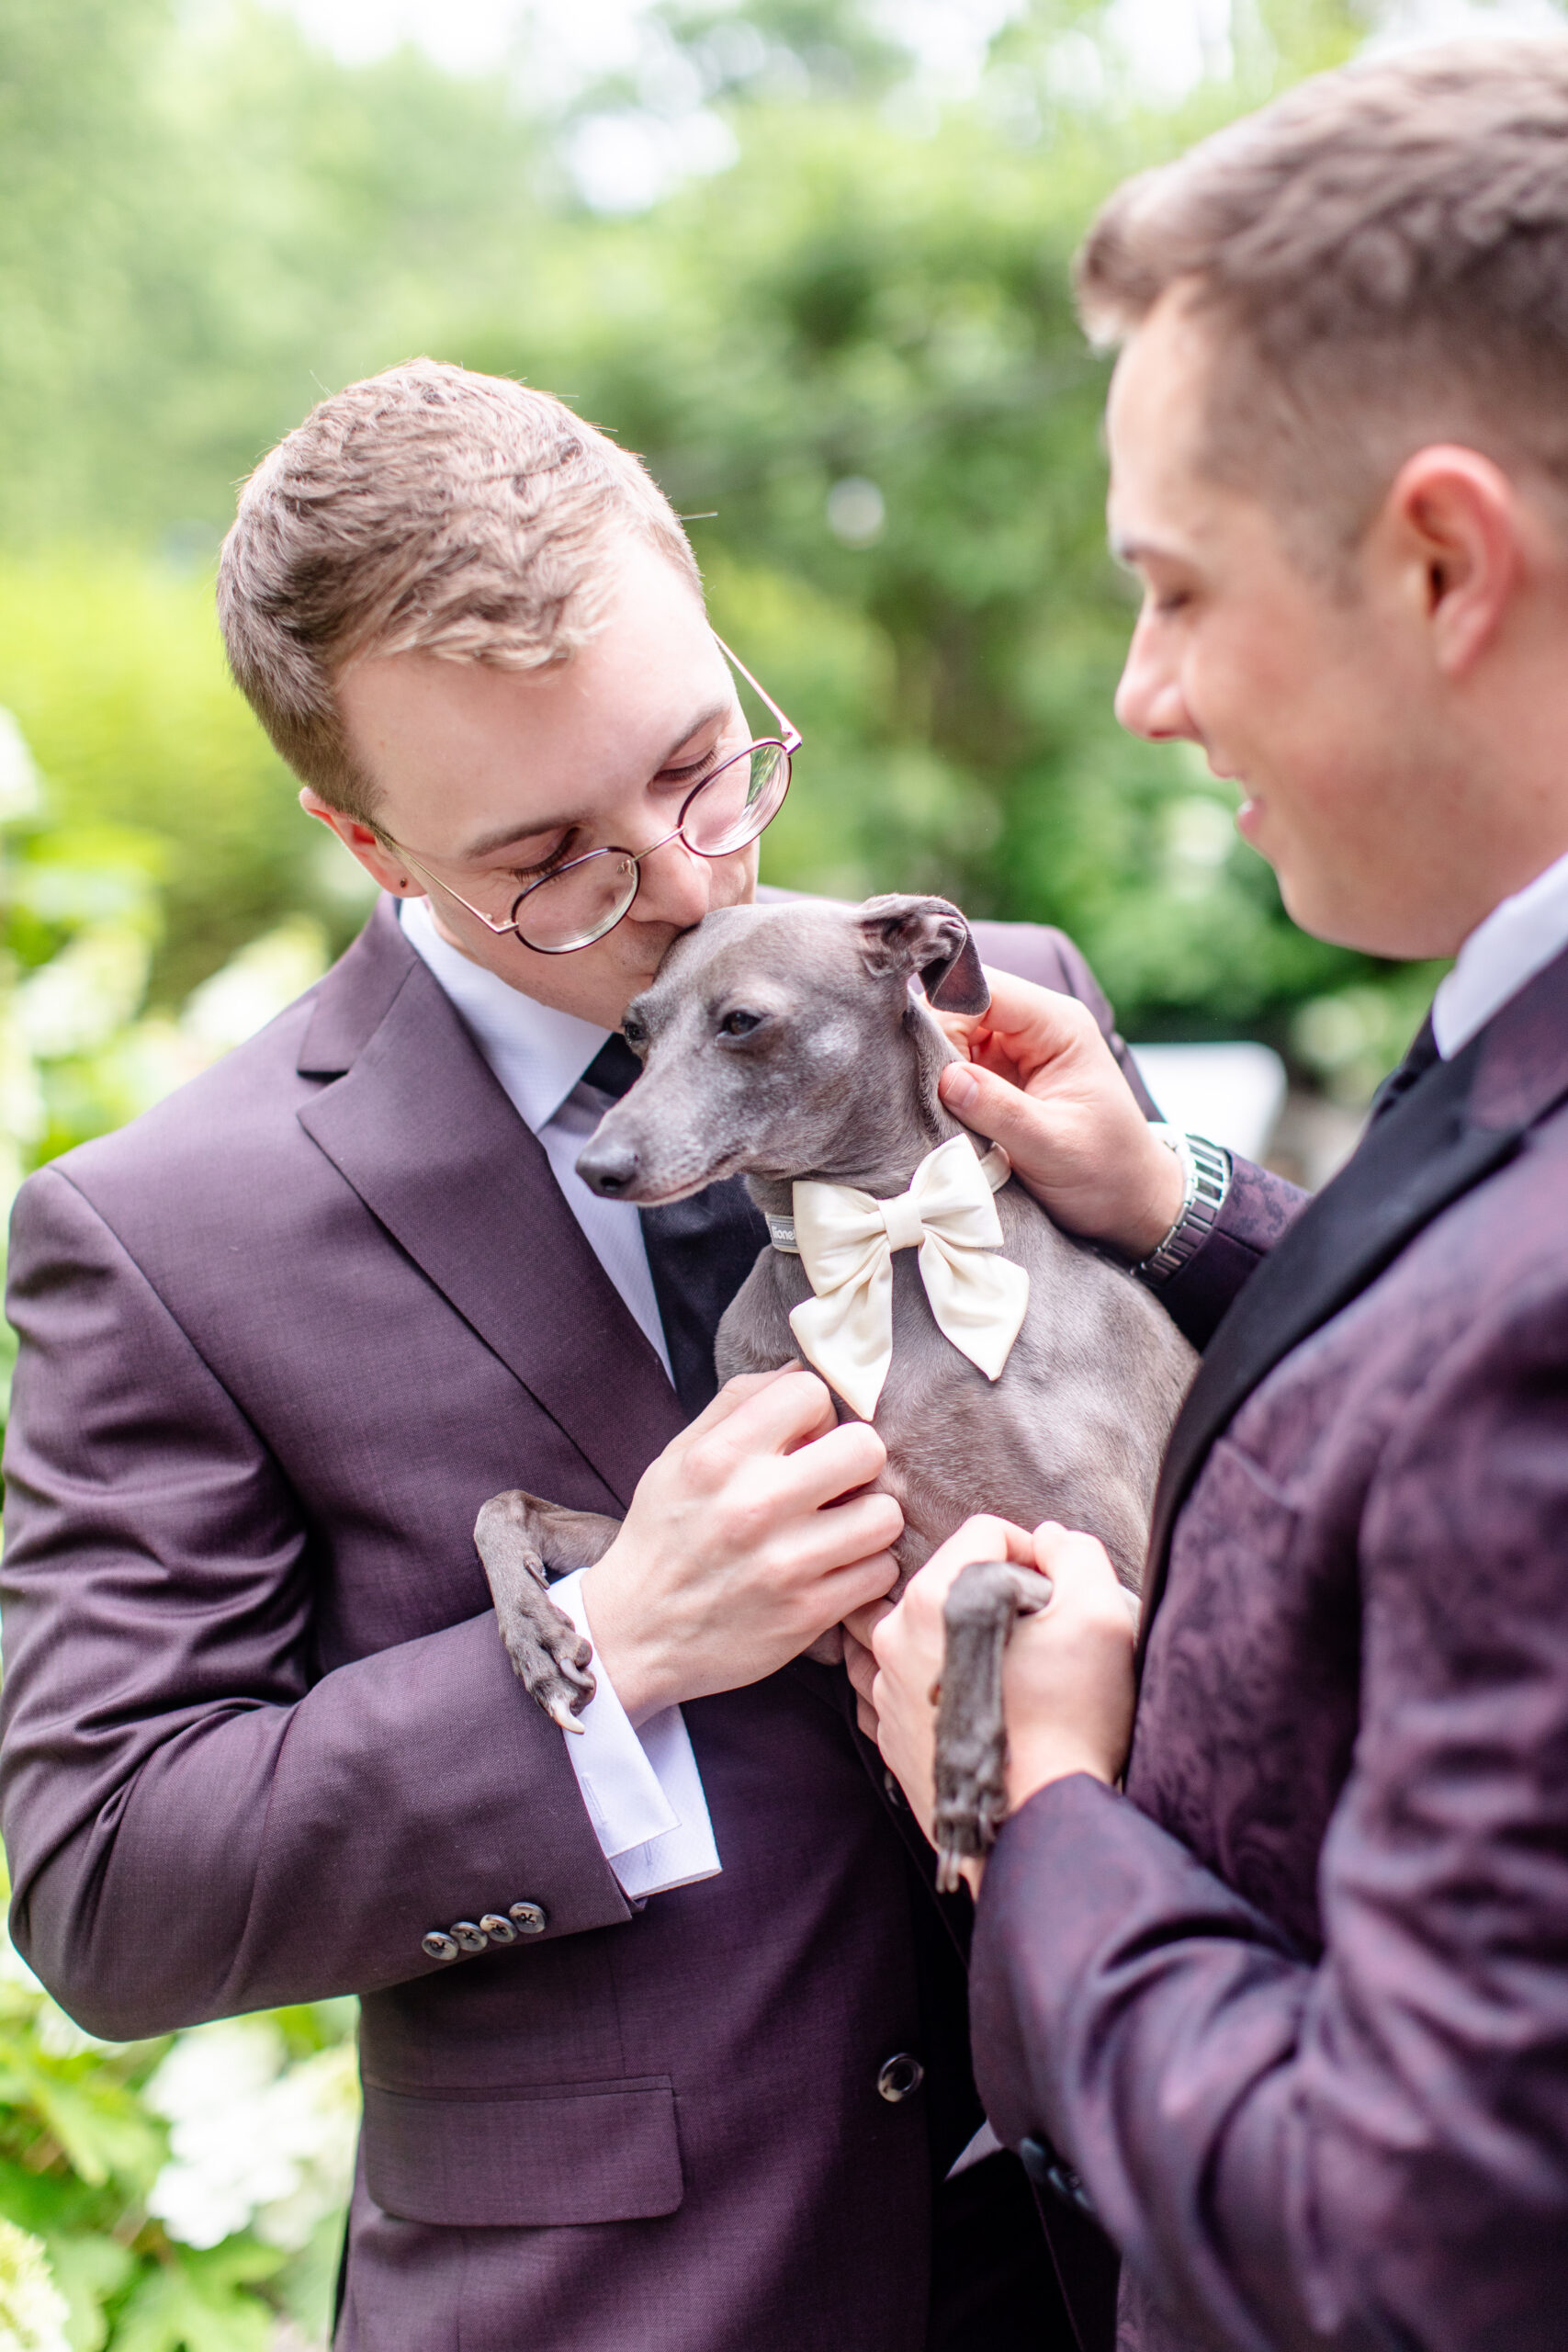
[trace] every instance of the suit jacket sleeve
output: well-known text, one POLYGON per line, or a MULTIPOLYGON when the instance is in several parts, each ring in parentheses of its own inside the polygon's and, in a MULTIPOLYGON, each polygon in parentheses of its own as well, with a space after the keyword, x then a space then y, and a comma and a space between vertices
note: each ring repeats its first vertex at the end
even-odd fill
POLYGON ((1311 1196, 1286 1180, 1234 1154, 1231 1184, 1208 1238, 1159 1292, 1160 1300, 1189 1340, 1201 1352, 1239 1291, 1311 1196))
POLYGON ((312 1658, 310 1534, 279 1466, 110 1231, 63 1174, 47 1169, 23 1188, 14 1220, 9 1311, 22 1340, 6 1468, 4 1833, 13 1869, 15 1940, 65 2007, 90 2029, 115 2039, 148 2035, 218 2014, 382 1986, 433 1971, 422 1935, 525 1898, 544 1905, 553 1935, 619 1922, 630 1915, 585 1813, 560 1736, 517 1690, 490 1613, 320 1675, 312 1658))
POLYGON ((1385 1440, 1359 1524, 1362 1703, 1354 1761, 1324 1840, 1319 1876, 1326 1949, 1306 1955, 1128 1800, 1081 1776, 1045 1788, 1005 1826, 981 1891, 972 1984, 977 2080, 1004 2140, 1043 2132, 1073 2161, 1133 2270, 1186 2341, 1264 2352, 1420 2346, 1423 2352, 1554 2352, 1568 2296, 1568 1319, 1561 1288, 1540 1284, 1411 1373, 1412 1401, 1385 1440))

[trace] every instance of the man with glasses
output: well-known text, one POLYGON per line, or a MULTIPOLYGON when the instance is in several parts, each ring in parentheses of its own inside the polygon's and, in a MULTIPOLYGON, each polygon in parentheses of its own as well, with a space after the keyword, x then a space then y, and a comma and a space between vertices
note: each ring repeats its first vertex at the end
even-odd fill
MULTIPOLYGON (((46 1169, 25 1188, 17 1216, 10 1311, 23 1339, 8 1468, 5 1797, 18 1943, 72 2012, 106 2035, 136 2037, 243 2008, 359 1993, 367 2113, 336 2341, 355 2352, 615 2352, 1035 2351, 1072 2340, 1017 2160, 985 2151, 964 2029, 967 1900, 938 1902, 925 1849, 853 1719, 847 1679, 800 1660, 815 1637, 890 1585, 897 1506, 866 1488, 883 1451, 804 1371, 739 1382, 714 1397, 713 1331, 766 1234, 738 1181, 647 1213, 590 1194, 572 1164, 602 1111, 636 1072, 618 1024, 678 933, 754 889, 757 839, 784 799, 800 735, 709 628, 685 537, 641 466, 553 401, 519 387, 421 362, 332 397, 257 469, 225 550, 220 604, 233 670, 321 819, 387 894, 340 966, 269 1030, 139 1123, 46 1169), (598 1689, 578 1736, 562 1737, 512 1679, 471 1540, 479 1506, 513 1485, 626 1521, 605 1558, 555 1589, 592 1642, 598 1689)), ((1066 942, 1028 931, 987 938, 989 954, 1108 1012, 1066 942)))

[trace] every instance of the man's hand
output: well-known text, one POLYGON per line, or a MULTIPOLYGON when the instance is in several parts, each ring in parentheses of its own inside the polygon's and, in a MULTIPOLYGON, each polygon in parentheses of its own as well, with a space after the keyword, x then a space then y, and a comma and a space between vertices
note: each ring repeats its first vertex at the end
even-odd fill
POLYGON ((857 1612, 846 1623, 846 1665, 856 1691, 860 1728, 877 1742, 906 1793, 926 1837, 931 1838, 934 1812, 933 1761, 935 1707, 931 1692, 941 1675, 944 1645, 943 1608, 948 1591, 961 1570, 971 1563, 1006 1559, 1032 1568, 1036 1561, 1033 1537, 998 1516, 978 1515, 965 1521, 913 1577, 895 1608, 883 1600, 857 1612), (877 1672, 887 1664, 886 1644, 898 1663, 897 1673, 877 1672))
POLYGON ((998 971, 987 970, 992 1005, 979 1017, 942 1016, 943 1028, 968 1062, 950 1065, 941 1073, 940 1094, 948 1111, 979 1134, 1004 1146, 1021 1180, 1064 1228, 1107 1243, 1135 1262, 1156 1249, 1180 1213, 1184 1183, 1179 1164, 1150 1128, 1090 1012, 1078 1001, 998 971))
POLYGON ((851 1611, 888 1592, 897 1574, 888 1549, 902 1531, 902 1510, 890 1495, 852 1493, 880 1474, 886 1459, 883 1442, 865 1422, 837 1424, 829 1391, 814 1374, 789 1369, 734 1379, 643 1475, 619 1536, 581 1582, 595 1652, 634 1724, 686 1700, 745 1686, 776 1671, 851 1611))
MULTIPOLYGON (((852 1674, 874 1715, 879 1745, 929 1838, 932 1826, 935 1706, 931 1693, 941 1676, 943 1647, 942 1603, 956 1575, 969 1561, 1005 1557, 1036 1566, 1052 1580, 1052 1599, 1043 1612, 1017 1622, 1004 1665, 1003 1695, 1009 1746, 1007 1782, 1010 1810, 1052 1781, 1082 1771, 1112 1785, 1122 1769, 1132 1731, 1136 1602, 1120 1585, 1104 1548, 1092 1537, 1047 1521, 1029 1538, 999 1519, 976 1519, 967 1522, 911 1581, 897 1605, 867 1628, 876 1669, 867 1687, 864 1651, 852 1660, 852 1674)), ((964 1873, 977 1889, 981 1865, 964 1873)))

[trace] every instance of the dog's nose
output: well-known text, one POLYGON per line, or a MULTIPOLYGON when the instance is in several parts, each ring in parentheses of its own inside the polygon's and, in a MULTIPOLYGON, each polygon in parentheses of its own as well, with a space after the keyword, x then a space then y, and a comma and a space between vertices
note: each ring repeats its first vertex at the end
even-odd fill
POLYGON ((587 1145, 576 1162, 577 1172, 596 1194, 613 1199, 627 1193, 639 1170, 639 1157, 635 1148, 628 1143, 596 1136, 587 1145))

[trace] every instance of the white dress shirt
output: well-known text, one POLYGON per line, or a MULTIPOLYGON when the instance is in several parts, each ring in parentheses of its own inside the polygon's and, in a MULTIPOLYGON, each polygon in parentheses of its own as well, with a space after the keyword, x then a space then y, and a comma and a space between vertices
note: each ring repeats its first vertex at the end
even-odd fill
POLYGON ((1438 987, 1432 1008, 1433 1035, 1440 1057, 1451 1060, 1523 986, 1568 947, 1568 856, 1566 853, 1518 892, 1500 902, 1464 941, 1452 969, 1438 987))
MULTIPOLYGON (((402 899, 400 915, 406 936, 454 1005, 520 1117, 543 1146, 558 1186, 600 1262, 670 1373, 670 1361, 636 1206, 594 1195, 575 1171, 575 1161, 610 1100, 581 1077, 611 1033, 577 1016, 537 1003, 451 946, 436 931, 426 898, 402 899)), ((595 1662, 597 1691, 579 1719, 582 1732, 562 1735, 601 1847, 626 1894, 640 1898, 718 1873, 720 1867, 703 1786, 681 1710, 672 1706, 634 1729, 602 1666, 595 1662)), ((552 1598, 591 1640, 579 1571, 551 1586, 552 1598)))

